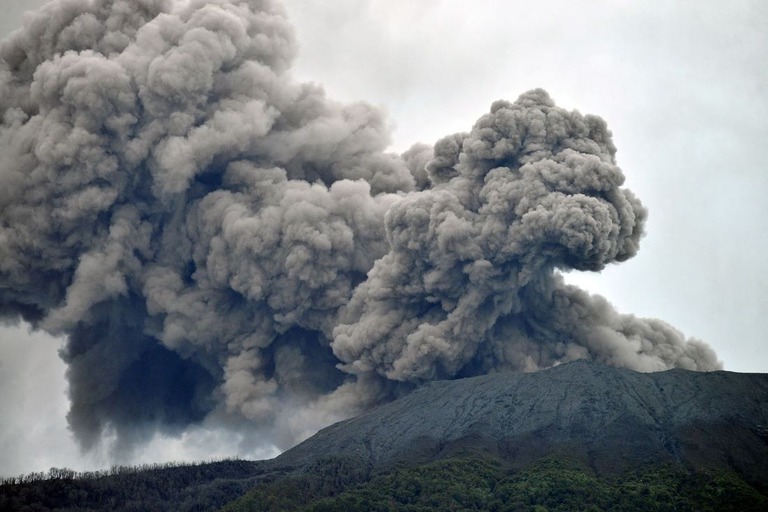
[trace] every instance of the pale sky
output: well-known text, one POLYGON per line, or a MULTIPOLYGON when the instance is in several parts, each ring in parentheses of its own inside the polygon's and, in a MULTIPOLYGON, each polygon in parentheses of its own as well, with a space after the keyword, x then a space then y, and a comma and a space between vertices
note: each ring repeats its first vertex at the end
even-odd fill
MULTIPOLYGON (((768 347, 763 332, 768 323, 768 261, 763 255, 768 248, 768 171, 764 156, 768 124, 768 3, 757 1, 559 1, 519 2, 484 0, 469 3, 450 0, 335 0, 286 0, 301 48, 293 72, 298 79, 323 84, 329 96, 342 101, 364 100, 386 109, 394 126, 392 150, 403 151, 416 142, 433 143, 442 136, 469 129, 495 99, 513 99, 531 88, 545 88, 559 106, 604 117, 613 133, 627 184, 649 209, 650 217, 639 255, 598 275, 574 273, 568 279, 608 298, 620 312, 663 319, 690 336, 706 341, 717 353, 727 371, 768 372, 768 347)), ((69 436, 65 418, 67 409, 65 368, 56 355, 60 342, 40 333, 28 334, 23 327, 0 329, 0 454, 0 475, 45 470, 52 466, 82 469, 107 466, 112 462, 102 454, 81 456, 69 436)), ((237 454, 237 442, 221 432, 190 432, 181 439, 158 439, 136 459, 140 462, 207 458, 237 454)), ((21 11, 44 2, 1 0, 0 36, 21 25, 21 11)), ((266 446, 261 452, 239 455, 258 458, 275 454, 266 446)))

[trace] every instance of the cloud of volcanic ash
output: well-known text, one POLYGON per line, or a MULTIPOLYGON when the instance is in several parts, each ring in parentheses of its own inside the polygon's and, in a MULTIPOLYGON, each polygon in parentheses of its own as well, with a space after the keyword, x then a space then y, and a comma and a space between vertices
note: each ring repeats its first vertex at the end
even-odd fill
POLYGON ((38 11, 0 46, 0 315, 69 338, 61 355, 69 367, 70 425, 85 449, 108 433, 127 446, 159 431, 174 433, 213 417, 224 424, 247 423, 257 433, 285 448, 313 428, 379 403, 430 379, 460 377, 507 369, 528 371, 583 357, 646 371, 676 367, 707 370, 721 365, 706 344, 689 340, 663 322, 618 314, 606 301, 564 283, 557 270, 597 270, 635 255, 647 212, 626 188, 607 126, 600 118, 559 109, 542 89, 525 93, 515 102, 497 101, 469 132, 448 136, 432 146, 417 145, 401 156, 386 153, 390 131, 382 112, 364 103, 345 105, 327 99, 319 85, 295 83, 288 72, 297 45, 282 8, 270 1, 59 0, 38 11))

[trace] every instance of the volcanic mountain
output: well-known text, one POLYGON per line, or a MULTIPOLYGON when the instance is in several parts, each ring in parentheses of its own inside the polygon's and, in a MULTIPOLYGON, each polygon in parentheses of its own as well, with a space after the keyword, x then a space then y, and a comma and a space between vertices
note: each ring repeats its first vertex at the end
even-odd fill
POLYGON ((714 467, 736 471, 750 481, 768 482, 768 374, 742 374, 723 371, 697 372, 677 369, 654 373, 642 373, 583 360, 532 373, 498 373, 459 380, 430 382, 402 398, 360 416, 332 425, 274 460, 274 465, 299 466, 327 456, 355 458, 375 472, 401 464, 417 464, 463 454, 483 454, 501 458, 516 469, 549 455, 566 455, 583 461, 599 473, 614 473, 640 464, 679 463, 693 467, 714 467))
POLYGON ((498 373, 457 380, 431 382, 400 398, 357 417, 336 423, 272 460, 255 462, 239 461, 116 472, 95 477, 60 473, 52 477, 5 483, 0 490, 0 507, 4 510, 103 510, 107 502, 109 510, 215 510, 236 511, 311 510, 316 511, 350 510, 766 510, 768 506, 768 375, 721 372, 697 372, 678 369, 655 373, 641 373, 588 361, 577 361, 534 373, 498 373))

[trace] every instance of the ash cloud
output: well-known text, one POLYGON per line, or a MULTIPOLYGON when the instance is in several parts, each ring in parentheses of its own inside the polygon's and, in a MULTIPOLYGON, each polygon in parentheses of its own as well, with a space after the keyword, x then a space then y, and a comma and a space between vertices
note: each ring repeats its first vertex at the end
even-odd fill
POLYGON ((67 364, 71 407, 68 420, 83 448, 93 447, 109 432, 127 449, 158 431, 177 432, 206 420, 226 425, 248 425, 256 435, 285 447, 323 424, 356 413, 431 379, 459 377, 509 369, 529 371, 584 357, 645 371, 679 367, 708 371, 721 366, 712 350, 662 322, 618 314, 607 301, 564 283, 559 270, 598 270, 636 254, 647 211, 623 184, 610 134, 601 118, 559 109, 543 90, 529 91, 514 102, 499 101, 466 133, 451 135, 430 146, 418 144, 402 155, 387 154, 389 127, 382 112, 364 103, 341 104, 328 99, 320 86, 294 82, 289 72, 297 44, 282 7, 270 1, 59 0, 41 9, 0 46, 0 316, 69 337, 62 355, 67 364))

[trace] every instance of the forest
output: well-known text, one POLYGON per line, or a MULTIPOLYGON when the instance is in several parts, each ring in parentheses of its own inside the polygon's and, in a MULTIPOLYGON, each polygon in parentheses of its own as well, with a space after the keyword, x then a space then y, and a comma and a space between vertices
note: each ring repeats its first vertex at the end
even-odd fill
POLYGON ((694 469, 674 464, 659 464, 616 475, 597 474, 584 464, 567 458, 548 457, 522 470, 512 470, 500 460, 492 457, 464 456, 413 466, 401 466, 373 474, 360 461, 342 457, 318 460, 302 468, 276 468, 262 462, 252 462, 235 459, 189 465, 170 464, 114 468, 99 472, 77 473, 71 470, 52 468, 48 473, 37 473, 5 479, 0 488, 0 509, 6 511, 150 511, 173 510, 179 511, 266 512, 290 511, 307 512, 367 511, 380 512, 473 511, 513 512, 680 511, 768 511, 768 490, 758 482, 748 483, 733 472, 694 469))

